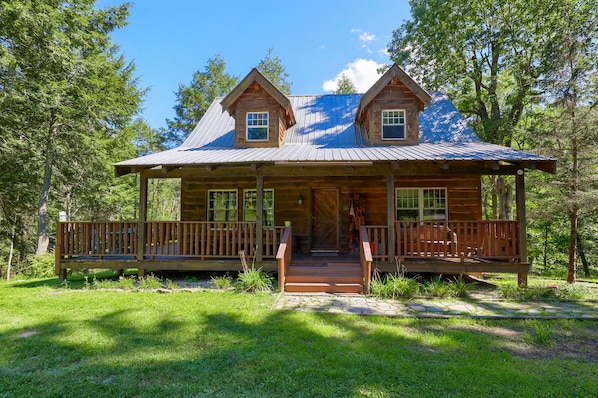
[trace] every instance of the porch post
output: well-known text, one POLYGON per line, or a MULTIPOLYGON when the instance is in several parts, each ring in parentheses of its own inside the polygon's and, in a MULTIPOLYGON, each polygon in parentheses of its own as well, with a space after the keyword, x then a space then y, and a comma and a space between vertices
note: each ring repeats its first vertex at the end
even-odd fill
POLYGON ((390 174, 387 177, 386 187, 387 191, 387 214, 388 236, 388 262, 394 262, 395 252, 395 212, 394 205, 395 207, 394 198, 394 175, 390 174))
POLYGON ((264 197, 263 192, 263 176, 259 172, 256 177, 256 243, 256 260, 259 264, 262 260, 263 252, 263 202, 264 197))
MULTIPOLYGON (((516 177, 516 207, 519 230, 518 255, 519 253, 520 262, 526 263, 528 262, 527 251, 526 221, 525 198, 525 187, 524 174, 523 170, 518 170, 516 177)), ((518 273, 518 283, 520 287, 527 287, 527 273, 518 273)))
MULTIPOLYGON (((148 183, 148 179, 146 174, 140 171, 139 176, 140 180, 139 191, 139 213, 137 227, 137 260, 141 262, 144 258, 146 238, 145 233, 145 222, 147 219, 147 205, 148 183)), ((145 276, 145 268, 138 268, 138 276, 141 277, 145 276)))

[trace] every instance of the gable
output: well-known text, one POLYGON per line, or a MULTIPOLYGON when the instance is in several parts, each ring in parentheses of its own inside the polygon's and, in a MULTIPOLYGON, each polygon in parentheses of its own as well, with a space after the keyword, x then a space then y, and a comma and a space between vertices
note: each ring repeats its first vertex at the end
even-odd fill
POLYGON ((221 102, 222 111, 228 112, 235 121, 235 135, 234 142, 236 147, 277 147, 283 145, 286 134, 288 128, 295 124, 295 118, 292 106, 288 98, 261 74, 258 70, 254 68, 221 102))

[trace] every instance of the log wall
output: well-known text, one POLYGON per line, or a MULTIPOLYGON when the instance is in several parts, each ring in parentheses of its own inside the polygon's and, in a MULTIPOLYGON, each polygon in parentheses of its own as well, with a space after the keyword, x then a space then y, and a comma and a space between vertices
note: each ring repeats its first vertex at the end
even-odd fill
MULTIPOLYGON (((311 249, 312 210, 313 206, 311 195, 314 188, 335 188, 339 193, 338 213, 339 211, 340 252, 348 251, 350 218, 349 209, 352 193, 359 193, 362 201, 365 201, 365 224, 370 225, 387 225, 386 176, 347 176, 332 177, 305 176, 301 177, 264 177, 264 189, 274 189, 275 225, 282 226, 287 221, 292 221, 293 233, 300 245, 294 249, 305 253, 311 249), (297 203, 302 197, 302 204, 297 203)), ((449 221, 481 220, 481 180, 479 176, 414 177, 395 176, 395 188, 423 187, 447 188, 449 221)), ((236 188, 239 192, 238 215, 239 222, 243 217, 242 189, 256 189, 256 177, 238 177, 233 179, 183 178, 181 184, 181 221, 205 221, 207 214, 207 198, 208 190, 215 189, 227 190, 236 188)))

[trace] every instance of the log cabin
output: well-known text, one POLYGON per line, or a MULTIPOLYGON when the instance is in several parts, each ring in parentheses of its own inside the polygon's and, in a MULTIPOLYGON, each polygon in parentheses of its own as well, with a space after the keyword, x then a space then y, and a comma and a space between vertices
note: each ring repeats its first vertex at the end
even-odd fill
POLYGON ((278 275, 278 287, 280 291, 367 292, 373 271, 423 273, 458 273, 502 272, 519 274, 519 284, 526 285, 529 266, 526 252, 525 173, 535 170, 555 173, 556 160, 480 141, 444 93, 429 93, 395 64, 364 94, 300 95, 286 96, 254 68, 227 96, 215 100, 181 147, 117 163, 116 175, 139 173, 140 219, 127 222, 61 222, 57 229, 56 274, 64 278, 67 269, 98 268, 137 268, 141 276, 148 270, 240 271, 243 258, 278 275), (483 219, 481 178, 485 175, 514 175, 516 191, 516 221, 483 219), (147 221, 148 180, 163 178, 180 178, 180 220, 147 221))

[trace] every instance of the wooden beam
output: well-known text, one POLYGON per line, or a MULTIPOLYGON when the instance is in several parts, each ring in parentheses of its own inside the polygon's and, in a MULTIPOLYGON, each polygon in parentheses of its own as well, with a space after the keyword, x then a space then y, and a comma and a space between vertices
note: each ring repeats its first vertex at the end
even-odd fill
POLYGON ((392 174, 388 174, 386 179, 387 201, 387 215, 388 237, 388 259, 394 259, 395 255, 395 227, 394 229, 395 221, 395 197, 394 193, 395 189, 394 184, 394 177, 392 174))
POLYGON ((147 207, 148 185, 148 177, 146 173, 140 173, 139 178, 140 179, 139 186, 139 213, 137 227, 138 242, 137 243, 137 257, 140 261, 144 259, 146 238, 145 233, 145 223, 147 219, 147 207))
POLYGON ((262 175, 258 173, 256 177, 256 223, 256 261, 260 262, 262 261, 263 249, 262 251, 263 245, 263 209, 264 191, 263 193, 264 185, 264 180, 262 175))
MULTIPOLYGON (((520 261, 526 264, 528 260, 527 253, 527 241, 526 230, 525 187, 524 172, 522 171, 516 175, 516 205, 517 219, 519 228, 518 247, 520 261)), ((527 287, 527 272, 518 274, 518 283, 520 287, 527 287)))

